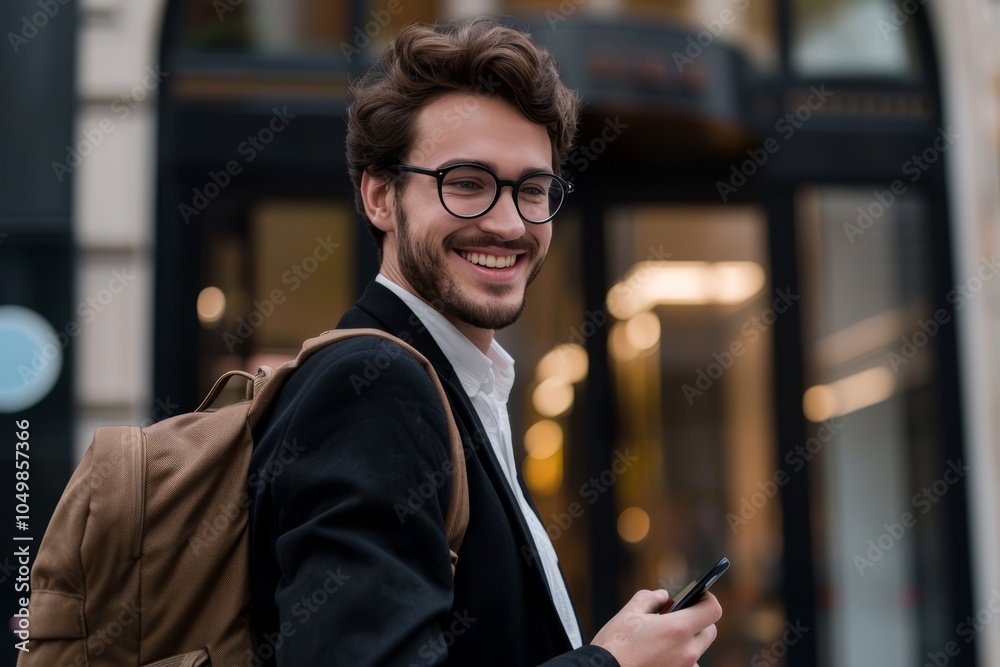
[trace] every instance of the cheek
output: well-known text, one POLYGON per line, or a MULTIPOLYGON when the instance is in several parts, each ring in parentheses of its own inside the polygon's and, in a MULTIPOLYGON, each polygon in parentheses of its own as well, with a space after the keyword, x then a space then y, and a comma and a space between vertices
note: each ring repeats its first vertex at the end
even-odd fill
POLYGON ((539 249, 539 254, 542 255, 546 254, 551 242, 552 236, 552 227, 551 223, 549 223, 536 230, 528 230, 532 231, 539 249))
POLYGON ((443 208, 438 197, 436 190, 419 190, 411 187, 405 192, 401 202, 401 212, 405 218, 407 226, 412 233, 423 235, 439 235, 446 234, 447 213, 443 208))

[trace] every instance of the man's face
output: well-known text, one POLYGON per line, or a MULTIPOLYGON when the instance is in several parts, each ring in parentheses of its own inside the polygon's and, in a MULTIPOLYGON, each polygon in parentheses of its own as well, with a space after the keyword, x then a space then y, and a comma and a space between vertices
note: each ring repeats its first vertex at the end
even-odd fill
MULTIPOLYGON (((432 305, 461 330, 469 326, 490 331, 511 325, 523 311, 526 287, 540 270, 551 239, 551 222, 539 225, 524 222, 517 212, 509 186, 501 189, 499 201, 485 215, 474 219, 459 219, 444 209, 439 198, 435 177, 405 172, 406 183, 393 202, 395 225, 387 233, 383 245, 382 272, 432 305)), ((436 170, 458 162, 473 162, 488 167, 502 179, 517 179, 530 171, 552 171, 551 144, 545 128, 526 119, 515 107, 500 99, 467 93, 451 93, 425 106, 417 116, 414 146, 404 163, 436 170)))

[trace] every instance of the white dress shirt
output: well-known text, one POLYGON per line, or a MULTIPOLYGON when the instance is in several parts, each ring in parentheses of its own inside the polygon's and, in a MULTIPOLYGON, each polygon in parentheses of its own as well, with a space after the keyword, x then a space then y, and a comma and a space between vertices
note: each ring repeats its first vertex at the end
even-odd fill
POLYGON ((421 321, 451 364, 487 432, 491 444, 510 488, 529 527, 541 561, 551 595, 573 648, 582 647, 582 635, 563 579, 558 568, 558 559, 547 532, 525 498, 517 479, 517 468, 513 453, 511 430, 507 408, 507 400, 514 381, 514 360, 494 339, 485 355, 439 312, 380 273, 375 279, 402 299, 421 321))

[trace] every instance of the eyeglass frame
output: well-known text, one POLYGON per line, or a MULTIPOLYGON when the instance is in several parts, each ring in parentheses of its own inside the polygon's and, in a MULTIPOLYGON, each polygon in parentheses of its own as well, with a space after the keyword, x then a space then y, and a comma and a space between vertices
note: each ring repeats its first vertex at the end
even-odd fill
POLYGON ((452 216, 465 220, 481 217, 490 211, 499 200, 502 188, 506 186, 511 187, 511 195, 518 213, 522 220, 530 224, 545 224, 553 220, 556 215, 561 211, 567 195, 574 192, 574 187, 572 183, 551 172, 539 171, 527 174, 516 180, 512 179, 502 179, 490 169, 482 164, 469 162, 461 162, 436 169, 400 164, 388 166, 388 170, 394 173, 409 172, 436 177, 439 199, 444 209, 452 216), (444 201, 443 190, 444 177, 453 169, 473 167, 491 175, 496 183, 496 189, 492 201, 482 212, 472 215, 463 215, 453 212, 444 201), (529 179, 538 176, 550 177, 560 184, 564 189, 565 193, 556 211, 543 220, 538 221, 530 220, 521 213, 520 206, 517 200, 516 194, 523 183, 529 179))

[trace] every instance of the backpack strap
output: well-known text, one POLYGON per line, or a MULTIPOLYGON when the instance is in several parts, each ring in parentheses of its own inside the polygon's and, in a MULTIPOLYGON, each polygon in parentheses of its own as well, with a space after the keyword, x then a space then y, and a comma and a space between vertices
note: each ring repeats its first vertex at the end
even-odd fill
POLYGON ((252 392, 252 405, 246 419, 251 431, 263 416, 264 411, 289 375, 309 357, 330 344, 351 338, 363 336, 374 336, 388 341, 400 347, 419 361, 433 383, 443 408, 449 432, 451 467, 451 491, 449 507, 445 520, 445 526, 450 552, 453 575, 458 559, 458 553, 465 535, 469 519, 468 484, 464 449, 460 434, 445 391, 437 374, 431 363, 415 348, 397 337, 378 329, 364 328, 331 330, 305 341, 297 357, 275 369, 265 367, 260 370, 254 380, 252 387, 248 387, 248 393, 252 392))

